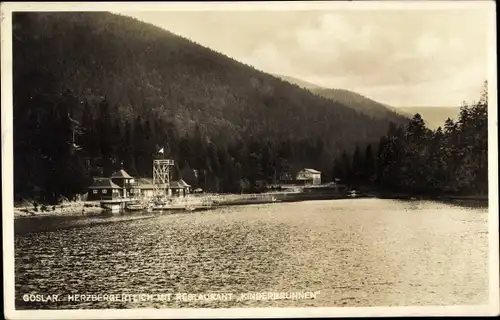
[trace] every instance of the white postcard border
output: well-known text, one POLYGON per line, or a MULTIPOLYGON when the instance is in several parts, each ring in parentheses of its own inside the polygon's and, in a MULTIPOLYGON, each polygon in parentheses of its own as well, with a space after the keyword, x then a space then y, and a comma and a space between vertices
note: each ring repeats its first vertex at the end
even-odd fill
POLYGON ((136 3, 94 3, 50 3, 46 2, 28 3, 1 3, 1 48, 2 94, 1 98, 2 150, 2 188, 4 279, 4 311, 7 319, 71 319, 148 318, 202 318, 313 317, 336 316, 346 317, 371 316, 458 316, 499 315, 499 283, 498 174, 497 91, 496 30, 495 1, 384 1, 304 2, 256 2, 248 3, 209 2, 197 3, 193 2, 165 3, 152 2, 136 3), (214 10, 226 11, 245 10, 278 10, 390 10, 394 9, 415 10, 444 10, 451 9, 488 9, 491 13, 490 19, 491 25, 489 61, 489 100, 488 121, 489 139, 488 143, 489 185, 489 256, 490 298, 488 306, 384 307, 306 308, 242 308, 220 309, 135 309, 117 310, 113 309, 95 310, 14 310, 14 255, 13 206, 13 177, 12 68, 12 25, 11 12, 16 11, 152 11, 168 10, 189 11, 214 10))

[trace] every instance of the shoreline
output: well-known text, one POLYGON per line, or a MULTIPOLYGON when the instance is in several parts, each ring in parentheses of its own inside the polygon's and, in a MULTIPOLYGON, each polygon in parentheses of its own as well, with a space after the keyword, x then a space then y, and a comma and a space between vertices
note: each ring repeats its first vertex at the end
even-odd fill
POLYGON ((387 195, 382 194, 376 197, 382 199, 406 200, 420 200, 443 201, 488 201, 489 197, 486 195, 474 195, 470 196, 448 195, 433 196, 427 195, 387 195))
POLYGON ((380 195, 376 198, 382 199, 404 201, 431 201, 443 203, 455 206, 461 206, 476 207, 489 208, 489 197, 487 196, 476 195, 472 196, 446 195, 435 196, 423 195, 418 196, 400 195, 380 195))
POLYGON ((14 212, 14 219, 22 219, 42 217, 54 217, 52 216, 61 217, 59 216, 70 217, 78 216, 80 217, 101 215, 105 210, 101 206, 99 202, 91 201, 69 201, 56 205, 39 205, 35 208, 33 205, 29 206, 26 205, 22 206, 14 206, 13 210, 14 212))
MULTIPOLYGON (((47 232, 63 229, 68 229, 120 222, 132 221, 136 220, 153 218, 165 215, 176 214, 175 212, 168 212, 156 211, 150 212, 143 211, 137 212, 122 212, 113 214, 105 211, 101 208, 98 210, 90 210, 83 215, 74 210, 83 207, 83 202, 78 204, 66 205, 67 210, 62 214, 56 211, 46 212, 36 215, 25 215, 15 216, 14 223, 14 231, 15 235, 21 235, 30 233, 47 232)), ((464 197, 442 197, 439 199, 414 198, 399 196, 392 197, 374 196, 347 197, 339 195, 332 197, 332 195, 324 195, 313 194, 309 195, 299 194, 287 195, 285 200, 274 201, 267 199, 261 199, 254 197, 247 199, 238 198, 228 199, 219 203, 209 210, 227 207, 263 204, 274 204, 294 202, 315 201, 367 199, 381 199, 406 201, 441 201, 452 205, 456 205, 465 202, 469 204, 473 203, 482 207, 487 206, 487 197, 468 196, 464 197)), ((94 202, 94 206, 89 208, 97 208, 94 202)), ((188 211, 182 211, 182 213, 188 213, 188 211)))
MULTIPOLYGON (((475 202, 488 203, 489 196, 456 196, 452 195, 442 196, 414 196, 406 194, 395 194, 373 193, 362 194, 356 197, 352 197, 341 194, 327 193, 306 193, 266 193, 251 195, 237 195, 233 194, 229 195, 221 194, 214 197, 220 196, 222 199, 217 200, 213 208, 244 205, 295 202, 323 200, 362 199, 370 198, 374 199, 403 200, 415 201, 422 200, 450 202, 472 201, 475 202)), ((48 210, 35 212, 34 207, 14 207, 14 219, 35 219, 45 217, 105 217, 109 215, 115 216, 122 215, 135 215, 126 211, 120 214, 107 214, 105 209, 100 206, 100 202, 96 201, 72 201, 61 204, 52 206, 47 206, 48 210)))

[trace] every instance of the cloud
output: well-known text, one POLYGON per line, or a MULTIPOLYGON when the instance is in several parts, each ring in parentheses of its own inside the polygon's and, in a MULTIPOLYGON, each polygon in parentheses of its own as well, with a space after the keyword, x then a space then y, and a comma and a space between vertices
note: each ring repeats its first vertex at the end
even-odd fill
POLYGON ((436 54, 441 48, 442 42, 438 37, 431 35, 422 35, 417 39, 416 48, 416 54, 420 55, 423 58, 429 58, 436 54))
MULTIPOLYGON (((366 93, 383 101, 393 105, 446 104, 459 104, 465 94, 469 95, 487 77, 488 25, 488 12, 484 10, 428 10, 370 11, 352 10, 348 11, 325 11, 197 12, 158 13, 149 16, 150 21, 165 28, 232 57, 266 72, 295 77, 327 87, 343 88, 366 93)), ((142 14, 141 19, 147 21, 148 15, 142 14)))
POLYGON ((274 44, 270 43, 264 43, 259 46, 255 49, 247 56, 245 56, 239 59, 238 60, 244 63, 258 68, 263 71, 270 73, 277 74, 281 74, 283 70, 293 70, 290 60, 278 50, 274 44))
MULTIPOLYGON (((293 54, 293 64, 297 73, 305 79, 327 87, 336 87, 368 92, 384 101, 397 105, 413 104, 422 105, 453 105, 477 95, 476 89, 487 76, 486 54, 488 50, 488 44, 485 40, 486 28, 471 28, 466 31, 453 32, 452 27, 457 21, 448 21, 442 17, 435 16, 424 19, 424 14, 413 20, 399 26, 391 25, 365 24, 333 15, 324 15, 315 27, 307 26, 297 32, 299 52, 293 54), (417 20, 430 22, 430 26, 421 25, 417 29, 417 20), (443 19, 441 23, 436 19, 443 19)), ((468 21, 478 20, 481 16, 476 15, 468 21)))

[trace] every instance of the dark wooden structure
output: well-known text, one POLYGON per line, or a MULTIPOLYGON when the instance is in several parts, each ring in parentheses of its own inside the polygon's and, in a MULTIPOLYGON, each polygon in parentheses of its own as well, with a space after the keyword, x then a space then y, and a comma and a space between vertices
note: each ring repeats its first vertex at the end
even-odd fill
POLYGON ((111 178, 94 178, 94 182, 89 188, 87 200, 91 201, 104 200, 113 200, 121 198, 121 187, 112 182, 111 178))

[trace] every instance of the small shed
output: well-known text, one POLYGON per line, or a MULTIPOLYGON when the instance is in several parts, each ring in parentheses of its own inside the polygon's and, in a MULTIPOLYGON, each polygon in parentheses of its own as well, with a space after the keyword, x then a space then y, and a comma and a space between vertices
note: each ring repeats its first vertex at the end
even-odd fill
POLYGON ((180 179, 179 182, 180 185, 184 187, 184 190, 185 194, 189 194, 191 191, 191 185, 190 185, 187 183, 182 179, 180 179))
POLYGON ((190 185, 185 182, 185 181, 181 179, 182 180, 176 181, 174 181, 170 182, 170 188, 172 191, 172 195, 183 196, 187 195, 189 192, 190 185))
POLYGON ((121 187, 112 182, 110 178, 95 178, 93 184, 89 187, 88 198, 86 198, 90 201, 106 200, 110 200, 117 199, 121 197, 120 191, 121 187))

